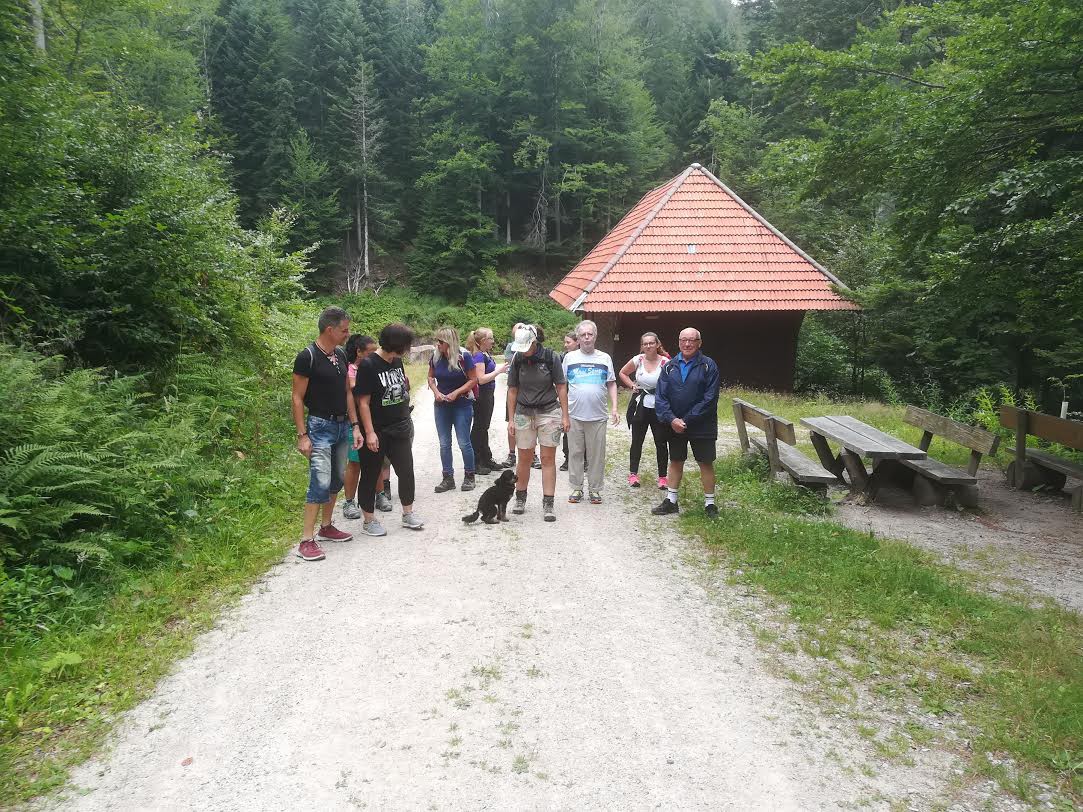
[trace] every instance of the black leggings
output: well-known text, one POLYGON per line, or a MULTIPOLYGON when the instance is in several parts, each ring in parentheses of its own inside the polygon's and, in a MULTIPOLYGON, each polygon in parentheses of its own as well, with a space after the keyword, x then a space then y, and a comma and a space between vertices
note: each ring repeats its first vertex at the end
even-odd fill
POLYGON ((481 387, 474 403, 474 414, 470 437, 475 457, 475 465, 485 464, 493 461, 493 453, 490 447, 488 434, 495 405, 495 391, 481 387))
POLYGON ((380 435, 380 451, 373 453, 363 444, 358 453, 361 469, 361 476, 358 488, 358 502, 363 511, 371 514, 374 510, 376 486, 380 478, 384 457, 388 458, 397 478, 399 500, 402 505, 412 505, 415 497, 415 483, 412 453, 412 435, 392 439, 380 435))
POLYGON ((663 426, 658 420, 656 412, 649 408, 646 412, 646 419, 637 423, 632 423, 632 440, 630 450, 630 473, 638 473, 644 441, 649 426, 655 445, 658 470, 658 476, 663 477, 667 475, 669 459, 667 441, 663 426))

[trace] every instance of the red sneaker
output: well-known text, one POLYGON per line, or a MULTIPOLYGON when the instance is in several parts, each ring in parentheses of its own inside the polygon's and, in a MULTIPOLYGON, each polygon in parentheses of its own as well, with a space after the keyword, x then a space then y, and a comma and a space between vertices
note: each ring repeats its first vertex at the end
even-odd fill
POLYGON ((346 542, 353 538, 352 534, 341 531, 335 528, 333 524, 329 524, 320 528, 317 534, 317 538, 323 540, 337 542, 346 542))
POLYGON ((317 542, 313 539, 302 540, 299 545, 296 555, 306 561, 316 561, 325 559, 325 554, 317 542))

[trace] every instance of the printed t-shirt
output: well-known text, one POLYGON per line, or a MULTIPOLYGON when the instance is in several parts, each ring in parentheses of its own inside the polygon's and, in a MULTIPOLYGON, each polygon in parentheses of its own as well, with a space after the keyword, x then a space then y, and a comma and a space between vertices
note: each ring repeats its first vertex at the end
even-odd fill
MULTIPOLYGON (((481 351, 473 353, 473 362, 476 364, 480 363, 484 364, 483 373, 488 374, 494 371, 496 365, 494 359, 488 354, 481 351)), ((479 384, 479 390, 490 391, 495 391, 496 383, 495 379, 483 384, 479 384)))
POLYGON ((577 349, 568 352, 563 359, 563 367, 568 382, 569 400, 569 414, 571 418, 581 422, 594 422, 608 419, 609 414, 608 391, 608 383, 615 382, 616 376, 611 358, 607 353, 597 350, 589 354, 577 349))
POLYGON ((566 382, 562 366, 555 353, 550 348, 538 347, 531 356, 516 353, 508 373, 508 388, 517 388, 516 411, 525 414, 550 411, 560 405, 554 386, 566 382))
POLYGON ((346 387, 347 362, 345 352, 337 346, 330 357, 314 342, 295 356, 293 370, 294 374, 307 378, 309 382, 303 400, 310 414, 320 417, 347 416, 346 387))
POLYGON ((470 370, 474 368, 474 359, 467 350, 460 348, 458 363, 449 366, 447 359, 438 353, 433 356, 430 366, 434 373, 438 391, 444 394, 448 394, 461 387, 466 383, 468 377, 464 370, 470 370))
POLYGON ((354 389, 355 396, 370 395, 370 409, 373 427, 376 431, 404 420, 410 416, 410 390, 401 359, 388 362, 374 352, 364 359, 358 366, 357 380, 354 389))

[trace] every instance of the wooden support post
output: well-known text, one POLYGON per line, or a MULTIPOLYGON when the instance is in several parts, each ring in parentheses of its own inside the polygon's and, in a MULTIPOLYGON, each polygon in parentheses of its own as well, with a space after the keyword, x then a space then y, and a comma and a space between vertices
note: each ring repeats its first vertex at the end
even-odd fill
POLYGON ((767 451, 772 479, 780 473, 782 469, 779 458, 774 418, 769 418, 765 423, 764 432, 765 430, 767 451))
POLYGON ((850 487, 852 492, 857 493, 866 491, 869 483, 869 478, 863 462, 860 458, 851 452, 844 448, 840 450, 840 457, 847 473, 850 479, 850 487))
POLYGON ((1079 513, 1083 513, 1083 484, 1075 488, 1072 492, 1072 507, 1075 512, 1079 513))
POLYGON ((919 444, 919 448, 924 451, 928 451, 932 440, 934 436, 931 431, 925 430, 919 444))
POLYGON ((982 456, 981 452, 972 449, 970 456, 967 471, 970 476, 976 476, 982 456))
POLYGON ((740 403, 734 402, 732 405, 737 430, 742 449, 747 453, 750 448, 744 417, 743 408, 740 403))
POLYGON ((843 463, 841 459, 833 454, 825 438, 821 435, 814 432, 810 432, 810 439, 816 451, 822 466, 827 470, 836 475, 841 481, 843 468, 843 463))

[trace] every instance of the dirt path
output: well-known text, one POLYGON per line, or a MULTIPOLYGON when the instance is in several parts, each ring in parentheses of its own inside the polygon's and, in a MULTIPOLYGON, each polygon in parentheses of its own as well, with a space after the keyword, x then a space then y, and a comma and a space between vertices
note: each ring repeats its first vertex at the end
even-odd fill
POLYGON ((686 543, 659 521, 642 519, 657 493, 645 490, 641 510, 618 491, 623 464, 611 464, 608 498, 603 506, 566 505, 567 479, 558 480, 556 525, 540 521, 540 489, 532 482, 528 514, 500 527, 462 525, 472 494, 432 494, 439 473, 430 397, 422 392, 416 413, 419 509, 428 524, 419 534, 389 523, 389 536, 329 547, 326 561, 311 565, 287 556, 121 726, 108 753, 80 768, 60 807, 67 809, 482 809, 533 808, 831 809, 851 806, 925 808, 939 795, 951 762, 935 754, 925 766, 867 768, 867 752, 845 723, 803 706, 790 684, 765 672, 759 652, 724 601, 713 600, 680 563, 686 543))

